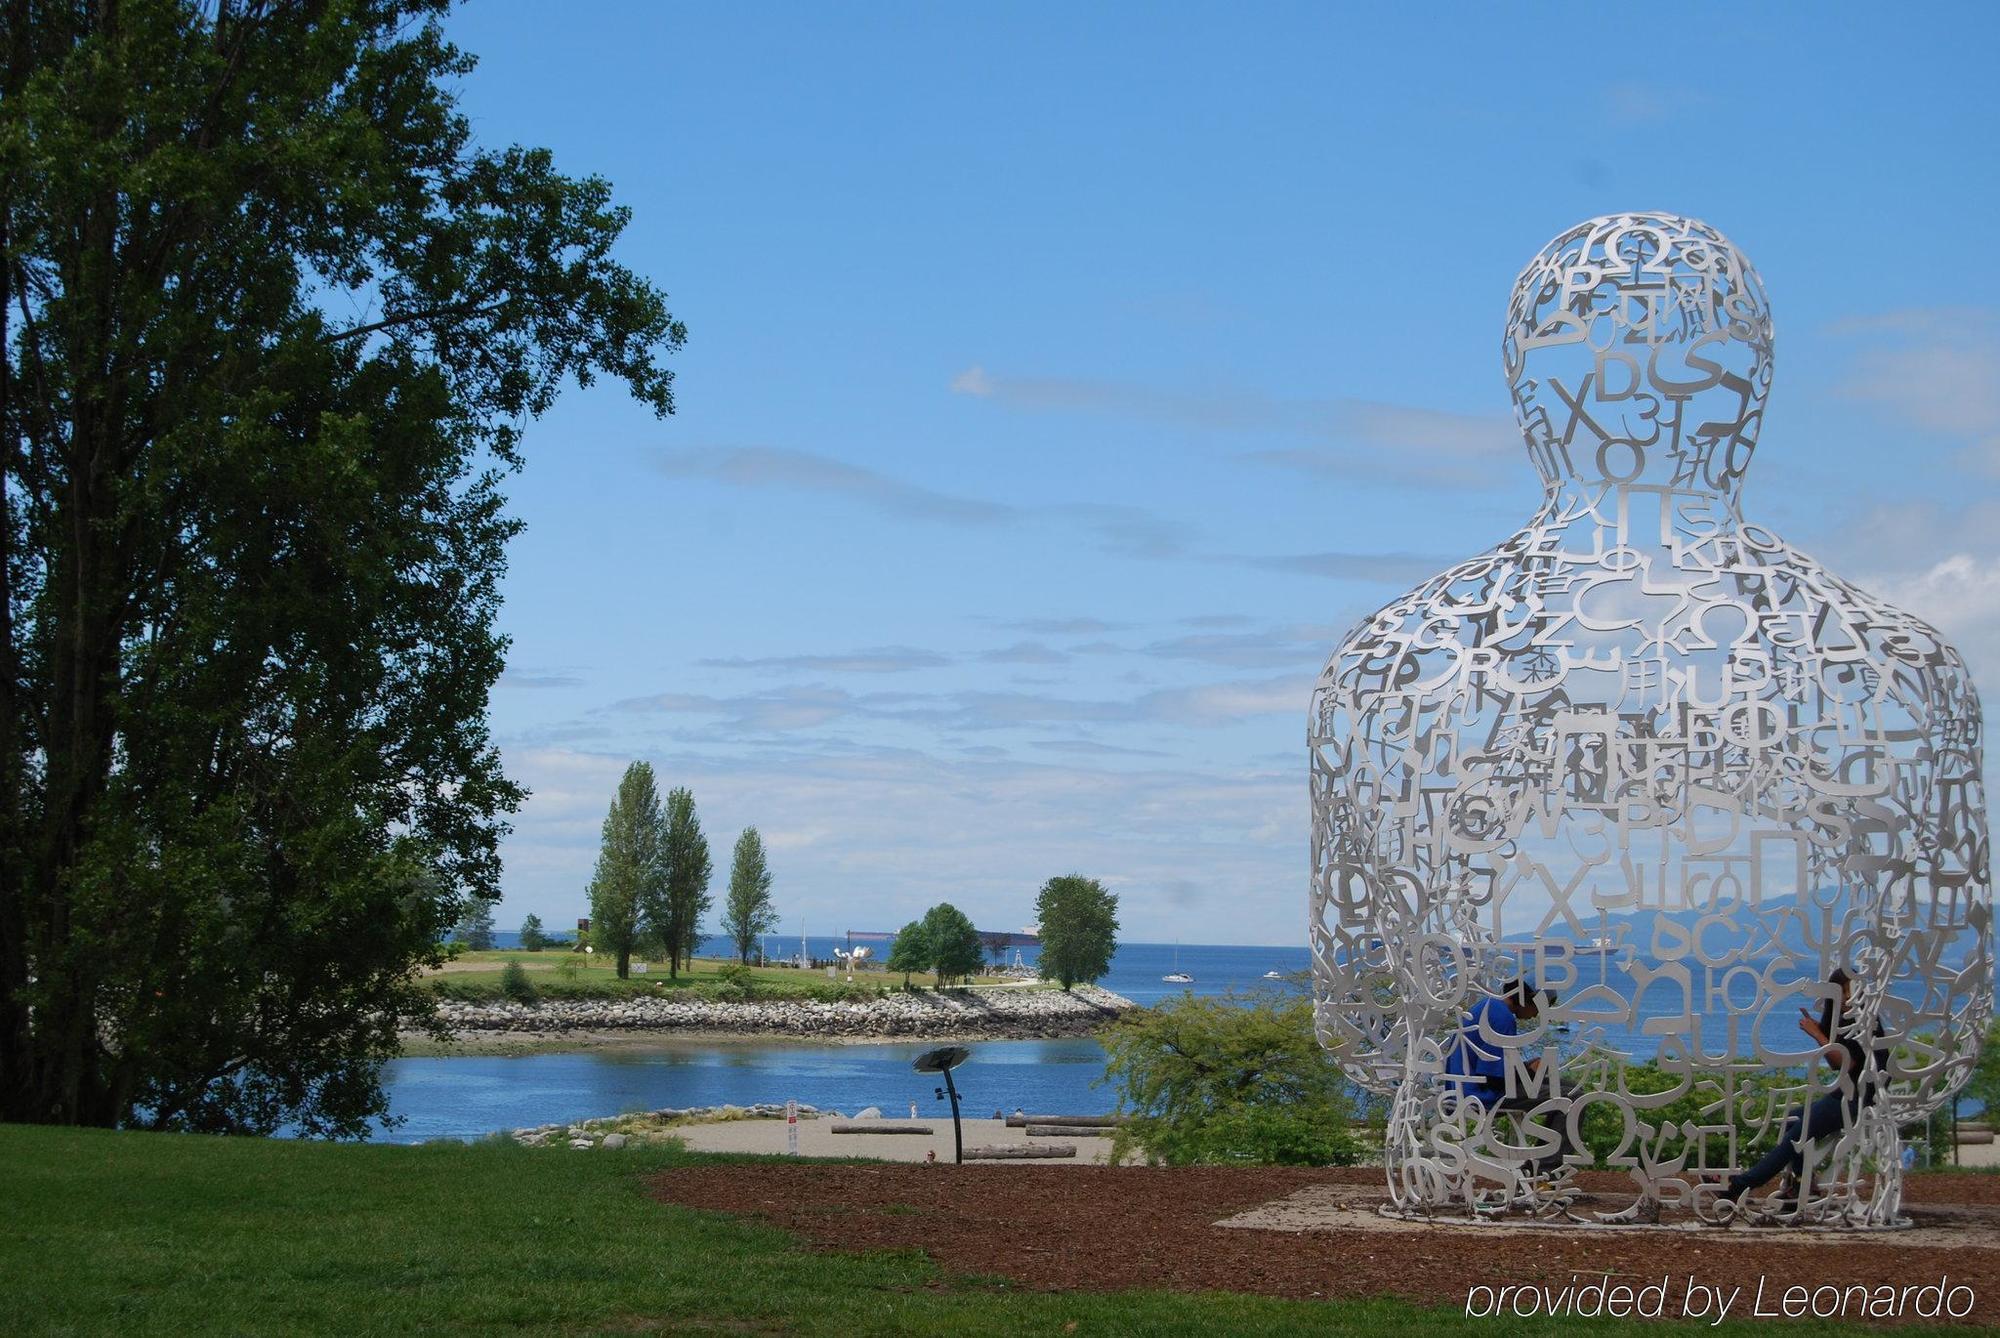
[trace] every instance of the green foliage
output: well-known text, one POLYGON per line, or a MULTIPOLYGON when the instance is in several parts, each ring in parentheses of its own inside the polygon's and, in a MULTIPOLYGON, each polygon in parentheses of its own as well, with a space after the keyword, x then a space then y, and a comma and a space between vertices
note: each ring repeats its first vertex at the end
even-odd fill
POLYGON ((499 839, 522 792, 504 776, 484 715, 506 646, 495 625, 510 520, 500 490, 525 428, 568 382, 612 375, 660 414, 673 409, 665 357, 685 338, 659 291, 611 258, 628 218, 602 179, 563 177, 542 149, 478 146, 454 97, 472 63, 444 38, 445 0, 345 0, 328 6, 149 0, 145 3, 8 5, 0 23, 0 612, 0 1119, 228 1131, 357 1134, 384 1108, 378 1073, 403 1029, 427 1024, 432 996, 413 984, 469 901, 498 899, 499 839))
MULTIPOLYGON (((1396 1333, 1415 1338, 1493 1338, 1495 1322, 1391 1301, 1310 1301, 1231 1293, 1144 1291, 1053 1293, 946 1273, 917 1250, 805 1251, 789 1233, 738 1215, 695 1211, 659 1202, 650 1185, 665 1171, 726 1165, 745 1178, 764 1174, 758 1160, 690 1155, 676 1140, 587 1155, 498 1144, 332 1147, 281 1139, 169 1139, 0 1125, 0 1163, 9 1167, 0 1267, 7 1289, 10 1335, 357 1334, 498 1333, 534 1338, 637 1331, 779 1333, 809 1338, 859 1338, 960 1333, 1122 1335, 1145 1338, 1209 1332, 1243 1338, 1396 1333)), ((1666 1338, 1699 1332, 1691 1325, 1596 1322, 1579 1332, 1666 1338)))
MULTIPOLYGON (((1624 1155, 1636 1155, 1639 1136, 1654 1146, 1660 1129, 1673 1124, 1659 1155, 1671 1157, 1693 1144, 1680 1130, 1689 1124, 1717 1130, 1700 1135, 1706 1165, 1731 1165, 1729 1126, 1735 1128, 1736 1158, 1751 1148, 1768 1111, 1775 1105, 1779 1124, 1798 1097, 1772 1094, 1776 1088, 1797 1086, 1797 1075, 1773 1074, 1738 1074, 1732 1099, 1725 1101, 1721 1088, 1711 1080, 1698 1081, 1663 1104, 1633 1111, 1638 1125, 1645 1131, 1623 1149, 1624 1155)), ((1620 1150, 1625 1123, 1609 1103, 1593 1102, 1585 1108, 1580 1139, 1599 1167, 1620 1150)), ((1680 1087, 1685 1080, 1650 1061, 1623 1067, 1624 1089, 1639 1096, 1664 1094, 1680 1087)), ((1582 1063, 1565 1063, 1566 1074, 1587 1065, 1587 1055, 1582 1063)))
POLYGON ((1362 1145, 1348 1133, 1349 1111, 1345 1079, 1315 1037, 1310 997, 1289 993, 1262 992, 1242 997, 1183 996, 1154 1007, 1124 1014, 1101 1038, 1108 1055, 1106 1078, 1118 1088, 1120 1109, 1131 1117, 1114 1139, 1113 1156, 1120 1160, 1137 1150, 1152 1161, 1169 1165, 1244 1164, 1350 1165, 1359 1159, 1362 1145))
POLYGON ((664 901, 667 874, 663 850, 665 824, 653 772, 648 762, 631 762, 621 779, 602 826, 600 850, 588 891, 591 913, 591 938, 597 951, 614 957, 619 978, 628 977, 630 961, 649 917, 664 901))
POLYGON ((1964 1096, 1982 1103, 1984 1116, 1996 1129, 2000 1127, 2000 1099, 2000 1020, 1990 1025, 1974 1071, 1963 1089, 1964 1096))
POLYGON ((950 903, 941 903, 929 910, 922 921, 921 936, 931 966, 941 987, 951 980, 968 978, 977 974, 983 963, 983 947, 974 924, 950 903))
POLYGON ((740 835, 735 845, 722 925, 723 933, 732 939, 738 951, 740 961, 747 964, 751 949, 760 935, 776 927, 780 921, 770 895, 772 879, 761 837, 755 827, 747 827, 740 835))
POLYGON ((709 848, 699 822, 691 790, 676 787, 667 796, 661 856, 664 873, 662 900, 648 900, 648 915, 655 934, 667 953, 672 977, 689 962, 701 937, 700 920, 712 903, 708 891, 712 870, 709 848))
POLYGON ((922 922, 912 920, 896 933, 885 966, 886 971, 903 973, 905 990, 909 988, 911 974, 930 970, 932 962, 929 946, 924 934, 922 922))
POLYGON ((739 962, 731 962, 723 965, 716 971, 716 978, 720 983, 733 986, 741 991, 742 997, 749 998, 754 994, 758 983, 756 975, 745 965, 739 962))
POLYGON ((471 900, 453 930, 453 941, 472 951, 492 951, 495 945, 494 916, 492 904, 483 898, 471 900))
POLYGON ((538 1002, 539 994, 533 981, 519 962, 509 962, 502 971, 501 990, 505 997, 514 1003, 531 1004, 538 1002))
POLYGON ((1118 898, 1094 879, 1074 875, 1051 878, 1038 894, 1037 909, 1041 941, 1039 956, 1041 977, 1059 982, 1065 991, 1080 982, 1094 982, 1108 972, 1116 944, 1118 898))
POLYGON ((524 919, 519 932, 520 944, 523 949, 530 952, 540 952, 549 942, 542 923, 537 915, 530 913, 524 919))

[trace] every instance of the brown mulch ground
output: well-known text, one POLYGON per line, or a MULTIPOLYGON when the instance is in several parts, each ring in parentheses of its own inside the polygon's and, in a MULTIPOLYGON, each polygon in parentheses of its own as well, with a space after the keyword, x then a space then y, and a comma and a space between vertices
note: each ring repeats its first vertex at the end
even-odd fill
MULTIPOLYGON (((1704 1235, 1633 1232, 1498 1233, 1474 1227, 1298 1232, 1217 1228, 1215 1222, 1313 1184, 1382 1186, 1380 1171, 1359 1169, 925 1166, 734 1165, 674 1170, 655 1178, 655 1194, 665 1202, 756 1216, 830 1250, 920 1249, 951 1273, 1006 1276, 1030 1287, 1053 1291, 1140 1288, 1265 1293, 1300 1298, 1400 1297, 1422 1304, 1464 1307, 1470 1285, 1563 1284, 1574 1274, 1650 1284, 1671 1275, 1670 1294, 1691 1274, 1706 1284, 1745 1288, 1736 1315, 1748 1309, 1761 1276, 1768 1299, 1792 1285, 1908 1285, 1949 1279, 1972 1287, 1978 1300, 1964 1323, 2000 1324, 2000 1249, 1899 1245, 1893 1232, 1859 1239, 1741 1226, 1704 1235)), ((1907 1180, 1906 1209, 1923 1226, 1926 1205, 1991 1205, 2000 1223, 2000 1176, 1916 1175, 1907 1180)), ((1581 1177, 1584 1189, 1614 1192, 1629 1181, 1602 1175, 1581 1177)))

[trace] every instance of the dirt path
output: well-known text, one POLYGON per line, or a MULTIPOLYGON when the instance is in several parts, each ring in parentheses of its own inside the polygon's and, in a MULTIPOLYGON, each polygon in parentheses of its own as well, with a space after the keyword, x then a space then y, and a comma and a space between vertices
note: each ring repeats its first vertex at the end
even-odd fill
MULTIPOLYGON (((1571 1279, 1668 1285, 1670 1318, 1692 1278, 1707 1287, 1742 1288, 1731 1317, 1749 1317, 1761 1281, 1767 1312, 1791 1286, 1909 1287, 1946 1278, 1974 1293, 1966 1324, 2000 1326, 2000 1247, 1937 1241, 1993 1241, 2000 1232, 2000 1176, 1914 1176, 1906 1198, 1922 1233, 1886 1233, 1855 1239, 1746 1227, 1667 1237, 1639 1232, 1498 1232, 1478 1227, 1359 1223, 1307 1230, 1242 1229, 1217 1223, 1316 1186, 1380 1190, 1379 1171, 1219 1168, 731 1165, 671 1171, 655 1180, 656 1195, 664 1201, 757 1216, 830 1249, 918 1248, 950 1272, 1005 1276, 1044 1290, 1151 1288, 1242 1291, 1310 1298, 1398 1296, 1420 1303, 1464 1307, 1471 1287, 1531 1284, 1558 1289, 1571 1279)), ((1625 1183, 1622 1177, 1585 1176, 1585 1190, 1611 1196, 1625 1183)))

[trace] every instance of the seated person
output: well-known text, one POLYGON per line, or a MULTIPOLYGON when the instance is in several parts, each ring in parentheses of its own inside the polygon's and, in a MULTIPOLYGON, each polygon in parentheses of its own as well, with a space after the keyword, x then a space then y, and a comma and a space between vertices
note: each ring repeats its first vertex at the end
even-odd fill
MULTIPOLYGON (((1466 1097, 1490 1111, 1531 1112, 1546 1100, 1563 1095, 1559 1081, 1551 1082, 1546 1095, 1508 1094, 1506 1080, 1506 1049, 1496 1038, 1518 1036, 1518 1021, 1538 1018, 1542 993, 1531 979, 1519 978, 1504 983, 1498 996, 1481 997, 1463 1018, 1446 1060, 1446 1077, 1466 1097)), ((1554 1115, 1560 1139, 1558 1150, 1532 1163, 1532 1170, 1541 1175, 1559 1168, 1574 1148, 1565 1114, 1554 1115)), ((1529 1073, 1538 1075, 1542 1060, 1538 1056, 1528 1064, 1529 1073)), ((1555 1003, 1555 994, 1547 992, 1548 1002, 1555 1003)))
MULTIPOLYGON (((1817 1021, 1803 1008, 1798 1027, 1818 1044, 1824 1062, 1842 1076, 1838 1087, 1792 1113, 1776 1146, 1753 1166, 1730 1177, 1720 1198, 1733 1204, 1783 1171, 1788 1175, 1782 1207, 1796 1210, 1796 1183, 1804 1165, 1803 1143, 1836 1135, 1854 1123, 1861 1108, 1877 1099, 1880 1076, 1886 1074, 1890 1057, 1886 1047, 1866 1048, 1856 1036, 1843 1034, 1853 1030, 1847 1014, 1852 980, 1846 969, 1835 969, 1828 981, 1838 989, 1838 1005, 1828 998, 1817 1021)), ((1878 1041, 1885 1033, 1878 1019, 1872 1032, 1878 1041)))

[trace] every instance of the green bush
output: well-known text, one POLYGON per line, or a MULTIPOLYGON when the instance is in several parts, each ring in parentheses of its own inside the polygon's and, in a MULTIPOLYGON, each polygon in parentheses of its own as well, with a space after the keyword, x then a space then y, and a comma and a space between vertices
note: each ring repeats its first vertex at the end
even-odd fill
MULTIPOLYGON (((1771 1108, 1771 1089, 1798 1086, 1798 1074, 1778 1072, 1767 1075, 1737 1075, 1733 1097, 1726 1102, 1721 1088, 1714 1080, 1700 1079, 1664 1106, 1633 1111, 1640 1127, 1655 1132, 1640 1134, 1623 1152, 1635 1156, 1641 1137, 1650 1143, 1665 1125, 1680 1126, 1668 1133, 1657 1156, 1675 1156, 1684 1148, 1694 1154, 1694 1137, 1684 1132, 1688 1125, 1703 1129, 1699 1164, 1715 1166, 1731 1165, 1729 1126, 1735 1130, 1735 1157, 1741 1162, 1760 1140, 1760 1128, 1771 1108)), ((1583 1143, 1600 1169, 1618 1152, 1624 1124, 1611 1105, 1595 1101, 1585 1109, 1581 1133, 1583 1143)), ((1668 1092, 1681 1084, 1683 1077, 1649 1061, 1624 1068, 1625 1090, 1641 1095, 1668 1092)), ((1761 1142, 1769 1142, 1799 1098, 1795 1095, 1783 1097, 1771 1125, 1762 1131, 1761 1142)))
POLYGON ((519 961, 509 961, 501 974, 500 988, 503 995, 510 1001, 521 1004, 533 1004, 539 1001, 539 994, 534 983, 519 961))
POLYGON ((1190 995, 1123 1015, 1102 1038, 1108 1057, 1105 1080, 1118 1085, 1120 1111, 1129 1117, 1114 1139, 1114 1161, 1138 1152, 1151 1161, 1172 1165, 1213 1164, 1349 1165, 1358 1161, 1363 1148, 1349 1132, 1350 1109, 1344 1077, 1315 1037, 1310 997, 1298 994, 1261 991, 1247 996, 1202 997, 1190 995))
POLYGON ((736 988, 739 998, 750 998, 755 992, 757 982, 755 975, 748 967, 736 962, 731 962, 721 966, 715 974, 719 986, 731 986, 736 988))

